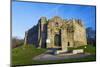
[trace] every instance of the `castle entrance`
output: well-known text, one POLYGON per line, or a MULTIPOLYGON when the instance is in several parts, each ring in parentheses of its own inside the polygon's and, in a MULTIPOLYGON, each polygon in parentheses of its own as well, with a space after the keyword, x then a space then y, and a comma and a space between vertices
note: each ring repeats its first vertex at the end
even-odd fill
POLYGON ((61 46, 61 35, 60 34, 56 34, 54 38, 54 42, 55 46, 61 47, 59 46, 61 46))

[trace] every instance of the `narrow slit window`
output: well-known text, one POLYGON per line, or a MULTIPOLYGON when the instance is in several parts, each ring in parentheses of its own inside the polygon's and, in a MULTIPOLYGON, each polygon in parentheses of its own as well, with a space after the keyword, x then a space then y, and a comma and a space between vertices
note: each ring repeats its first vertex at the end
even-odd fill
POLYGON ((68 42, 68 46, 70 46, 70 42, 68 42))

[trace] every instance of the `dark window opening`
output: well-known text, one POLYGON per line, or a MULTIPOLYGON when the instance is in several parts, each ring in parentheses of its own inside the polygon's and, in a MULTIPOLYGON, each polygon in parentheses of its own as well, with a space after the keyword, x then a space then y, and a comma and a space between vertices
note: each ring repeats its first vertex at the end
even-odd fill
POLYGON ((70 42, 68 42, 68 46, 70 46, 70 42))
POLYGON ((57 21, 55 24, 55 26, 58 26, 59 25, 57 21))

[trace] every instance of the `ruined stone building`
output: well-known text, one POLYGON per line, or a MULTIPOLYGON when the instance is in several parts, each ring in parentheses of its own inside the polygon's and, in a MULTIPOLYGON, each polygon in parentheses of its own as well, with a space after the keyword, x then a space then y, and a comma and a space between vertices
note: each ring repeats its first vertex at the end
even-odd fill
POLYGON ((54 48, 69 47, 76 47, 80 46, 87 45, 86 32, 86 30, 81 20, 77 19, 73 19, 67 20, 68 19, 63 19, 57 16, 54 17, 50 19, 45 18, 47 17, 42 17, 39 19, 38 24, 27 31, 25 33, 25 44, 33 44, 37 47, 50 48, 54 48))

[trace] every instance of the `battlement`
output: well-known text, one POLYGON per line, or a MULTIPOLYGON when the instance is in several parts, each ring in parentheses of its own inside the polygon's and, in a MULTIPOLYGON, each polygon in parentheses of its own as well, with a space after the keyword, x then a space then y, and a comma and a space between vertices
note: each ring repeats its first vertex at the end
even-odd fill
POLYGON ((57 19, 62 21, 70 23, 70 22, 74 22, 72 21, 74 20, 75 22, 76 23, 82 27, 84 26, 81 19, 69 19, 63 19, 58 16, 54 16, 53 18, 49 19, 48 19, 45 17, 41 17, 40 19, 41 23, 45 24, 46 23, 49 21, 53 20, 57 20, 57 19))
POLYGON ((75 22, 82 27, 84 26, 81 19, 75 19, 75 22))

